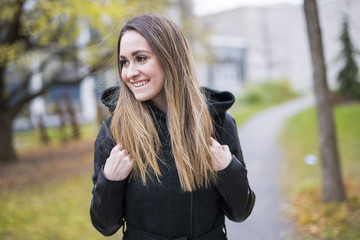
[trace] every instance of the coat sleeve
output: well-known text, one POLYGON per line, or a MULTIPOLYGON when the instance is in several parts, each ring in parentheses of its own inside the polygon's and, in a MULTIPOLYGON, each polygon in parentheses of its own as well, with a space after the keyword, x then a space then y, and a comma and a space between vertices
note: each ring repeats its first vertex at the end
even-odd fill
POLYGON ((113 234, 122 226, 122 222, 124 211, 124 200, 125 190, 127 183, 127 179, 122 181, 112 181, 107 179, 104 175, 103 168, 107 158, 108 158, 112 149, 115 145, 109 133, 108 127, 105 122, 103 122, 99 133, 95 142, 94 155, 94 172, 92 178, 93 184, 93 188, 92 192, 93 196, 90 208, 90 215, 93 226, 105 236, 109 236, 113 234))
POLYGON ((255 201, 255 194, 250 188, 247 176, 247 169, 243 157, 238 136, 236 124, 234 118, 228 113, 226 113, 222 131, 221 143, 224 145, 228 145, 233 156, 231 162, 225 169, 218 172, 219 180, 217 187, 223 201, 223 210, 225 214, 230 220, 238 222, 244 221, 250 214, 253 208, 255 201))

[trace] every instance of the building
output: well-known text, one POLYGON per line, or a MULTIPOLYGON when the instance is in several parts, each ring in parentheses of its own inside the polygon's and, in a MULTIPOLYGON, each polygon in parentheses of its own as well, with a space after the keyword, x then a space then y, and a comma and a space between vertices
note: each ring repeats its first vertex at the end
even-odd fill
MULTIPOLYGON (((199 20, 203 27, 210 30, 212 34, 209 43, 208 51, 216 51, 213 63, 201 65, 199 75, 203 82, 215 87, 221 86, 227 90, 235 92, 241 89, 244 83, 251 83, 273 79, 285 78, 290 81, 294 89, 300 92, 309 92, 312 88, 312 69, 303 5, 280 4, 266 7, 241 7, 226 11, 200 17, 199 20), (237 53, 236 60, 224 61, 229 56, 237 53), (227 84, 231 74, 233 78, 232 82, 237 84, 227 84)), ((350 32, 353 44, 360 49, 360 1, 354 0, 320 0, 318 3, 319 13, 327 70, 328 82, 332 88, 336 87, 336 77, 341 65, 337 60, 341 47, 339 39, 345 12, 349 14, 350 32)))

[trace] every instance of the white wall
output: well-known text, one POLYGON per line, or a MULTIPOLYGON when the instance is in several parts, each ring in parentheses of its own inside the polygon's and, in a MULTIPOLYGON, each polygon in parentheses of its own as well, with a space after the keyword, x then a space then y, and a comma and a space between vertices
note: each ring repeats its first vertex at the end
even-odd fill
MULTIPOLYGON (((201 17, 200 20, 205 26, 211 27, 214 35, 224 36, 234 36, 242 38, 247 48, 247 54, 246 81, 251 82, 262 81, 271 78, 289 78, 294 88, 299 91, 311 91, 313 83, 311 61, 304 15, 302 5, 277 5, 269 7, 242 7, 224 12, 201 17)), ((360 50, 360 0, 354 0, 348 1, 344 0, 327 0, 323 1, 318 1, 320 21, 322 29, 325 57, 326 61, 329 85, 333 88, 336 84, 336 76, 341 64, 335 62, 341 47, 339 38, 343 20, 343 13, 347 8, 350 18, 350 32, 353 44, 360 50), (346 8, 346 2, 351 3, 350 7, 346 8)), ((360 60, 358 56, 358 64, 360 60)))

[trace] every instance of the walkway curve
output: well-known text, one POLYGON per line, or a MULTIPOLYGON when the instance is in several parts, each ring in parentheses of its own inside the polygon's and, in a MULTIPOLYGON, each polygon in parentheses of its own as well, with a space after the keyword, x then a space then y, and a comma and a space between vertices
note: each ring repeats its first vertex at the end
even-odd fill
POLYGON ((277 138, 286 119, 308 108, 314 104, 314 98, 310 96, 302 98, 296 99, 276 106, 255 115, 239 129, 239 136, 243 151, 245 161, 247 165, 249 182, 257 197, 254 209, 252 213, 246 221, 242 223, 226 222, 228 235, 228 240, 283 240, 292 239, 293 223, 287 219, 282 209, 287 205, 282 197, 277 177, 278 175, 278 167, 281 163, 282 159, 282 152, 277 143, 277 138))

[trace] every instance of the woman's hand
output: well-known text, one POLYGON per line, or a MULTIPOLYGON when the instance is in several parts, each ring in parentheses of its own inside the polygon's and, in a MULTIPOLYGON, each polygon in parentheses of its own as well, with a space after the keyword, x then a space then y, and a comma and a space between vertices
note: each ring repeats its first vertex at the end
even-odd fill
POLYGON ((213 166, 213 170, 218 171, 220 171, 224 169, 230 164, 232 157, 232 155, 228 146, 226 145, 222 145, 217 141, 213 138, 211 138, 210 145, 210 150, 212 154, 213 158, 212 157, 213 166))
POLYGON ((127 178, 132 170, 133 168, 133 161, 131 156, 127 151, 121 144, 117 144, 112 150, 109 157, 106 162, 104 168, 104 173, 106 178, 110 180, 117 181, 123 180, 127 178))

